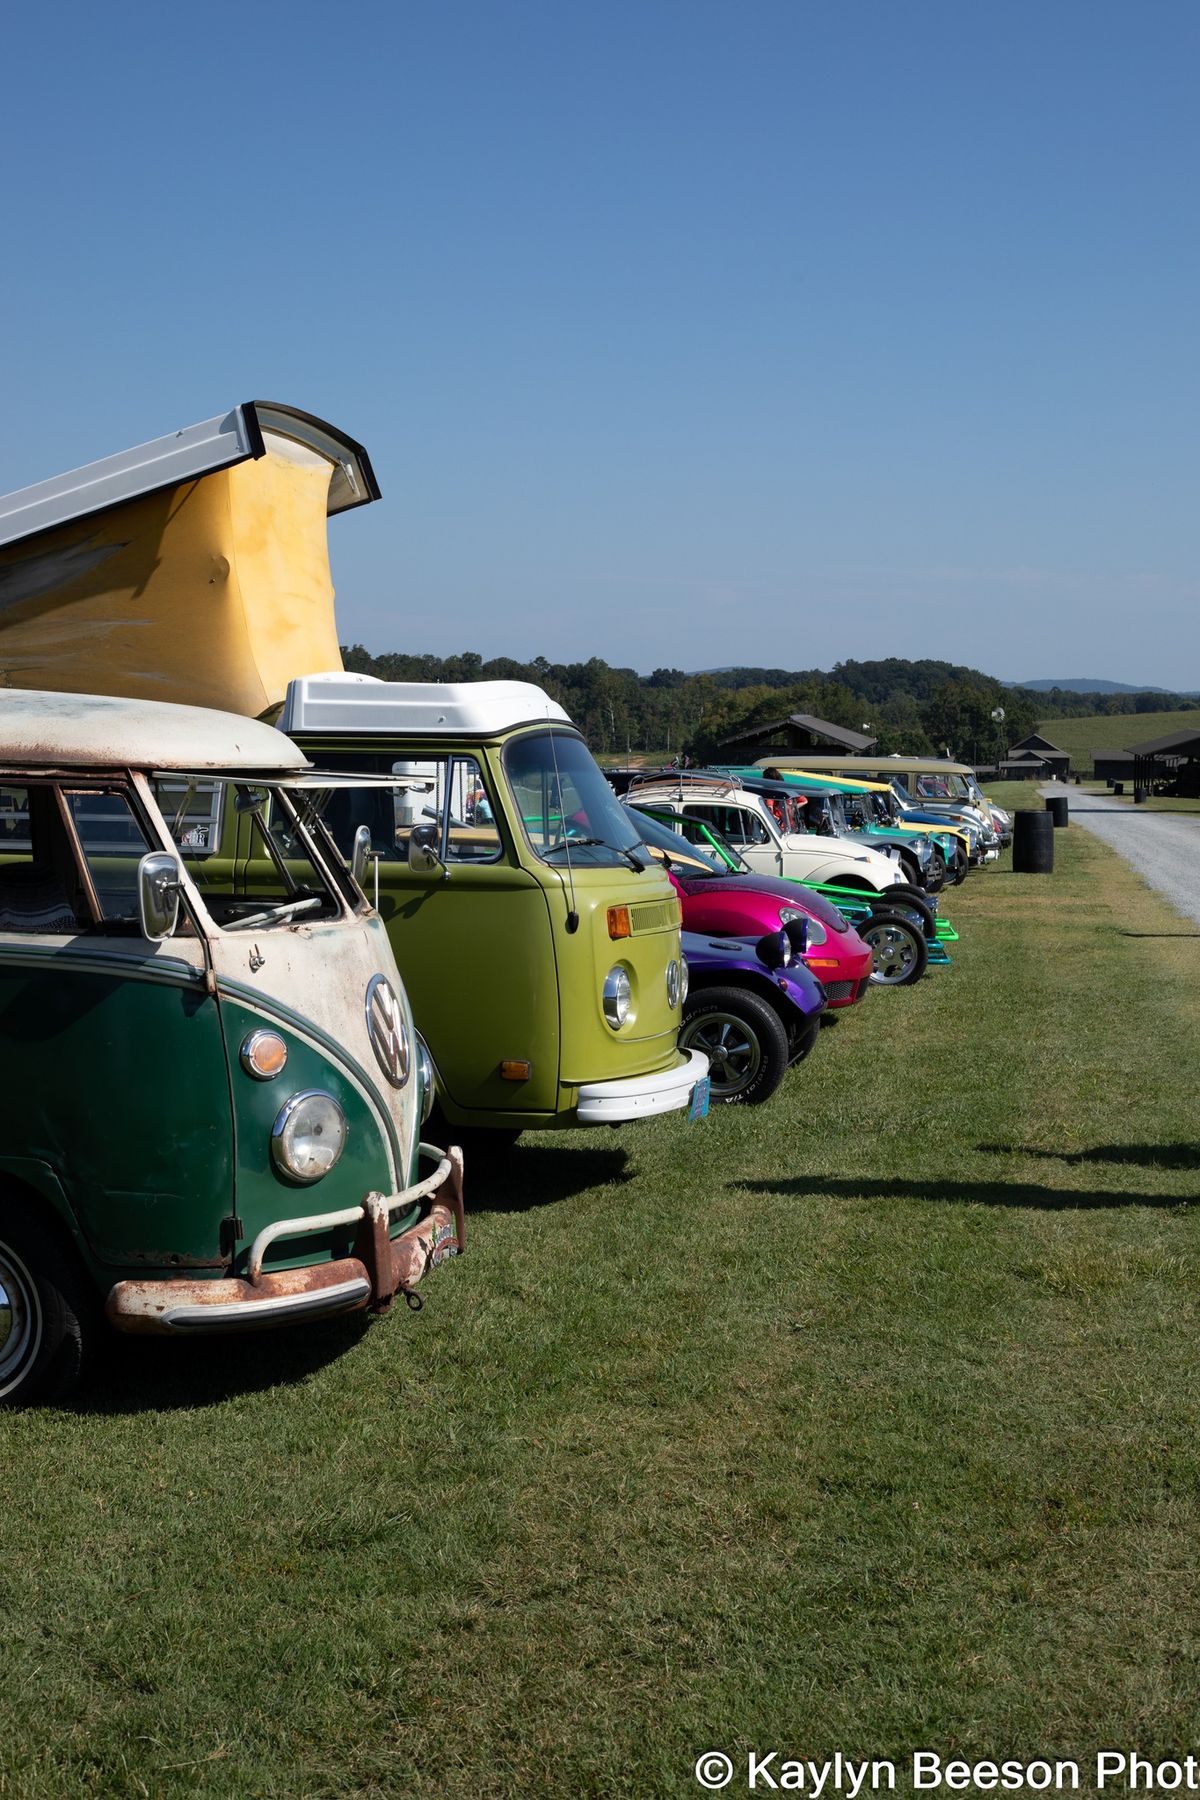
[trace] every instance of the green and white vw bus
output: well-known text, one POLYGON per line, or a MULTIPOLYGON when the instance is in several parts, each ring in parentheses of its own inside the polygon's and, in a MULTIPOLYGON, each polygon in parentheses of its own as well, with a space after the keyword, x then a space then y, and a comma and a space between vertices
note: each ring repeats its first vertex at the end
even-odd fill
POLYGON ((270 1326, 364 1308, 382 1311, 417 1281, 464 1245, 461 1157, 420 1143, 432 1082, 385 932, 316 816, 320 796, 304 754, 269 726, 233 715, 168 704, 4 689, 0 694, 0 1067, 6 1127, 0 1150, 0 1404, 60 1396, 78 1374, 103 1314, 120 1331, 189 1334, 270 1326))
POLYGON ((280 721, 319 769, 397 777, 407 784, 395 801, 379 791, 348 786, 331 800, 328 822, 345 855, 374 863, 363 884, 374 893, 435 1067, 441 1133, 478 1132, 477 1142, 510 1142, 523 1130, 627 1122, 686 1107, 701 1113, 707 1103, 707 1058, 677 1047, 687 972, 681 954, 679 902, 664 871, 653 863, 579 733, 560 706, 533 684, 505 681, 456 684, 389 683, 361 675, 338 673, 292 680, 280 721))

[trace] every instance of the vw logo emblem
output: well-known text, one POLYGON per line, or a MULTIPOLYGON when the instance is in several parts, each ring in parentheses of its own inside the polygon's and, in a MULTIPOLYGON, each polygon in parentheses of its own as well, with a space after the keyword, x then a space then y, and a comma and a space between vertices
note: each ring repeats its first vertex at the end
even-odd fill
POLYGON ((368 1034, 378 1063, 389 1083, 397 1088, 404 1086, 409 1077, 411 1061, 409 1041, 401 1005, 385 975, 377 974, 370 981, 366 990, 365 1011, 368 1034))

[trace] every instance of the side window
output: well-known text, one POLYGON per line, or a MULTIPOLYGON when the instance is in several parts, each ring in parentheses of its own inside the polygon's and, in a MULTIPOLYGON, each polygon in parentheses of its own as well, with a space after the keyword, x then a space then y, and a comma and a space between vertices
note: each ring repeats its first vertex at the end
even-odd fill
POLYGON ((699 821, 717 830, 732 844, 742 845, 746 840, 743 834, 740 809, 726 806, 696 804, 687 806, 685 817, 699 821))
POLYGON ((215 782, 164 781, 155 782, 155 794, 174 840, 189 862, 212 855, 220 844, 222 786, 215 782))
POLYGON ((695 815, 714 827, 731 843, 739 846, 771 843, 770 832, 761 817, 751 809, 735 805, 715 806, 698 806, 691 809, 695 815))
POLYGON ((103 925, 139 926, 137 872, 140 859, 152 848, 133 812, 128 798, 121 792, 90 790, 65 790, 65 796, 100 910, 103 925))
POLYGON ((29 787, 5 786, 0 789, 0 932, 72 936, 89 926, 92 921, 53 787, 37 783, 29 787))
POLYGON ((447 862, 492 862, 500 857, 502 848, 492 803, 483 779, 483 771, 474 756, 451 757, 444 775, 446 804, 444 825, 445 845, 442 854, 447 862))
MULTIPOLYGON (((373 852, 386 861, 406 861, 411 831, 422 827, 430 844, 448 864, 498 861, 503 851, 493 801, 478 760, 472 755, 443 755, 388 762, 375 772, 392 774, 405 779, 406 785, 391 791, 380 789, 340 790, 334 794, 324 816, 344 856, 349 857, 356 828, 363 823, 370 828, 373 852)), ((367 759, 358 757, 355 766, 363 770, 367 759)))

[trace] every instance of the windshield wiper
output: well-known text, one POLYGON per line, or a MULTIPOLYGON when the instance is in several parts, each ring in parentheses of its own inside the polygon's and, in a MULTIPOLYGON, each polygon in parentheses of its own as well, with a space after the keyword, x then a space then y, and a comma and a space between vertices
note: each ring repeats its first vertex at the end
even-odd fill
POLYGON ((301 912, 324 904, 320 895, 296 899, 273 906, 260 912, 225 921, 222 930, 233 931, 262 926, 296 916, 301 912))
POLYGON ((599 837, 590 836, 564 838, 547 847, 543 854, 550 855, 564 848, 569 851, 576 848, 593 847, 603 847, 624 858, 635 872, 642 873, 646 864, 636 858, 631 848, 623 848, 599 837))

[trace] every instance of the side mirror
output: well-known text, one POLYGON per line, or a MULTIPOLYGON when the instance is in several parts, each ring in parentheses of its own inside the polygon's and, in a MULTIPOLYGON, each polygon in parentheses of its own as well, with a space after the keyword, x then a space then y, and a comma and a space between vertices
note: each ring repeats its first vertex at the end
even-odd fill
POLYGON ((370 827, 362 823, 356 830, 354 835, 350 865, 352 876, 359 887, 365 889, 365 880, 368 862, 373 848, 370 827))
POLYGON ((138 867, 138 898, 141 929, 145 938, 154 941, 171 936, 176 928, 181 888, 181 867, 174 854, 159 851, 149 853, 141 858, 138 867))
POLYGON ((445 872, 445 865, 432 845, 438 834, 438 827, 431 825, 419 825, 413 827, 408 840, 408 866, 411 873, 426 876, 436 876, 445 872))
POLYGON ((801 957, 807 953, 810 947, 809 938, 809 918, 805 918, 789 920, 783 929, 791 946, 794 956, 801 957))

